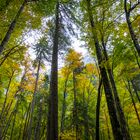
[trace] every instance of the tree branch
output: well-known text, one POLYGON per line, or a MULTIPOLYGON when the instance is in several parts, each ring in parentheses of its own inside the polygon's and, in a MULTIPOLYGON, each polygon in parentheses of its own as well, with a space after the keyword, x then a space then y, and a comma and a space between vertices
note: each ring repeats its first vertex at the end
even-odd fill
POLYGON ((138 2, 131 7, 128 11, 128 13, 132 12, 139 4, 140 6, 140 0, 138 0, 138 2))

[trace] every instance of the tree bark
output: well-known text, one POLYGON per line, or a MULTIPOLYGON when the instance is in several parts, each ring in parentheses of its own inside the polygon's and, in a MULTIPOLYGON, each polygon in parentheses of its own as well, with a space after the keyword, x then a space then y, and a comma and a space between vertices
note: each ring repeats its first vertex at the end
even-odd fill
POLYGON ((47 140, 58 140, 58 45, 59 41, 58 43, 59 35, 59 3, 57 0, 56 9, 55 18, 56 16, 55 23, 55 30, 53 44, 53 50, 51 68, 51 73, 50 90, 49 104, 48 113, 48 118, 47 135, 47 140))

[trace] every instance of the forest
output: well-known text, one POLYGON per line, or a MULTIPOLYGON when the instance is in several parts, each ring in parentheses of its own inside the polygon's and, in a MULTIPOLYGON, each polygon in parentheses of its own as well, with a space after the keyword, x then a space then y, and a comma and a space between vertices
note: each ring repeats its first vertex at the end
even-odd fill
POLYGON ((0 140, 140 140, 140 0, 0 0, 0 140))

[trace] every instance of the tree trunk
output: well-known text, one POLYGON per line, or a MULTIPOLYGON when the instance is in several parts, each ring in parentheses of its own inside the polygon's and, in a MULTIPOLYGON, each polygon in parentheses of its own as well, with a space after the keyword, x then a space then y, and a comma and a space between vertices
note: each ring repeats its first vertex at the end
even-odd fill
POLYGON ((119 121, 117 117, 117 111, 115 105, 115 103, 113 97, 112 92, 109 81, 106 71, 105 67, 103 65, 102 53, 100 47, 99 42, 98 40, 96 31, 92 15, 91 5, 90 4, 90 0, 87 0, 87 7, 90 25, 91 27, 93 39, 95 43, 95 47, 98 61, 99 67, 101 73, 102 81, 103 79, 103 84, 105 92, 107 103, 109 113, 112 127, 114 138, 116 140, 122 140, 123 138, 120 127, 119 121))
POLYGON ((31 113, 29 125, 28 134, 28 140, 30 140, 32 135, 32 126, 33 116, 35 105, 35 100, 37 92, 38 86, 39 75, 41 64, 41 51, 40 53, 39 60, 38 64, 36 77, 35 86, 34 90, 33 97, 31 105, 31 109, 30 113, 31 113))
POLYGON ((84 126, 84 140, 89 140, 90 139, 89 134, 89 128, 88 115, 88 104, 85 97, 85 85, 83 88, 83 112, 84 126))
POLYGON ((27 110, 24 116, 25 116, 25 121, 23 131, 22 140, 26 140, 28 136, 27 131, 30 117, 30 114, 31 102, 28 106, 27 110))
POLYGON ((140 104, 140 98, 138 94, 137 87, 136 87, 134 82, 132 81, 134 80, 131 80, 132 86, 136 95, 139 102, 140 104))
POLYGON ((108 61, 109 61, 108 54, 107 55, 106 45, 105 45, 103 37, 102 38, 102 42, 103 50, 106 62, 107 62, 107 70, 109 77, 112 89, 114 96, 116 106, 118 118, 120 123, 121 129, 123 136, 124 140, 130 140, 131 138, 128 130, 126 121, 124 113, 122 109, 120 100, 118 94, 117 88, 115 82, 111 68, 108 61))
POLYGON ((55 30, 53 44, 53 50, 51 68, 51 73, 50 90, 49 104, 48 115, 48 121, 47 136, 47 140, 58 140, 58 45, 59 41, 58 43, 59 35, 59 3, 57 0, 56 8, 56 12, 55 17, 56 15, 55 26, 55 30))
POLYGON ((77 99, 76 86, 76 82, 75 71, 73 71, 73 85, 74 99, 74 104, 73 115, 73 119, 75 127, 76 133, 76 140, 78 140, 78 128, 79 130, 78 125, 78 120, 77 107, 77 99))
POLYGON ((0 122, 1 120, 6 106, 8 95, 8 94, 10 87, 12 79, 14 75, 14 72, 16 71, 13 71, 11 76, 9 80, 8 86, 6 91, 5 98, 2 109, 0 116, 0 122))
MULTIPOLYGON (((130 14, 131 10, 129 9, 128 11, 127 6, 127 0, 124 0, 124 7, 126 19, 127 23, 131 38, 136 49, 139 56, 140 56, 140 46, 138 42, 138 40, 132 26, 130 19, 130 14)), ((140 4, 140 3, 139 2, 139 4, 140 4)))
POLYGON ((7 120, 7 122, 5 122, 5 127, 0 138, 0 140, 5 140, 6 135, 8 130, 10 126, 10 122, 12 121, 12 117, 13 118, 18 105, 18 99, 17 101, 12 112, 10 114, 7 120))
POLYGON ((11 130, 10 140, 12 140, 14 130, 16 118, 17 112, 18 111, 19 99, 16 104, 15 110, 14 111, 14 115, 13 122, 11 130))
POLYGON ((4 122, 2 122, 6 120, 5 116, 6 117, 4 113, 5 111, 7 101, 9 89, 10 89, 11 82, 14 75, 14 72, 16 71, 13 71, 11 76, 9 80, 8 86, 6 91, 5 98, 2 108, 2 110, 0 116, 0 123, 1 121, 0 126, 0 136, 1 138, 3 126, 4 122), (4 118, 3 119, 3 117, 4 117, 4 118))
POLYGON ((140 117, 135 103, 131 89, 131 86, 129 80, 128 82, 128 90, 130 94, 132 101, 136 114, 139 124, 140 124, 140 117))
POLYGON ((24 1, 17 13, 15 17, 11 23, 5 36, 2 41, 0 45, 0 54, 2 54, 2 53, 5 48, 6 44, 7 44, 14 29, 16 25, 17 21, 19 18, 22 12, 23 11, 26 4, 27 0, 24 0, 24 1))
POLYGON ((99 123, 100 109, 101 95, 101 89, 102 83, 102 79, 99 81, 98 94, 96 108, 96 140, 100 140, 99 135, 100 137, 99 133, 100 127, 99 123))
POLYGON ((63 98, 62 111, 61 121, 60 132, 63 133, 65 124, 65 119, 66 105, 66 96, 67 92, 66 94, 67 90, 67 85, 69 74, 68 74, 65 81, 64 87, 63 98))
POLYGON ((35 133, 34 140, 41 140, 39 139, 41 126, 42 114, 42 103, 41 101, 38 108, 38 112, 37 123, 35 130, 35 133))
POLYGON ((108 140, 111 140, 110 132, 108 123, 108 119, 105 109, 104 112, 105 118, 107 130, 108 138, 108 140))

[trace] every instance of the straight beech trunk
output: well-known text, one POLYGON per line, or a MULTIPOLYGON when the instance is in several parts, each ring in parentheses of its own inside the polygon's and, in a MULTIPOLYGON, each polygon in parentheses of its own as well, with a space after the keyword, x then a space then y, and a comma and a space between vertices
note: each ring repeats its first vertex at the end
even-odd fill
MULTIPOLYGON (((113 75, 110 65, 108 63, 107 61, 107 64, 107 71, 109 76, 110 82, 112 89, 115 101, 117 112, 118 118, 120 123, 121 129, 123 136, 124 140, 129 140, 131 139, 128 129, 127 124, 123 110, 121 106, 121 103, 119 98, 117 89, 113 75)), ((102 42, 103 50, 106 62, 107 60, 108 62, 109 60, 108 55, 106 50, 106 46, 104 42, 104 40, 102 37, 102 42)))
POLYGON ((23 131, 22 140, 26 140, 28 136, 27 134, 27 130, 29 122, 30 114, 31 102, 28 106, 26 113, 24 116, 25 116, 25 121, 23 131))
POLYGON ((138 40, 132 26, 132 24, 130 20, 130 14, 133 9, 138 5, 140 5, 140 1, 138 1, 138 3, 134 5, 134 6, 129 9, 127 7, 127 0, 124 0, 124 7, 126 19, 127 23, 131 38, 133 42, 134 46, 136 49, 139 56, 140 56, 140 46, 138 42, 138 40))
POLYGON ((104 112, 105 118, 107 130, 108 138, 108 140, 111 140, 110 132, 108 123, 108 119, 105 109, 104 112))
POLYGON ((40 102, 38 107, 38 111, 37 124, 35 128, 34 140, 40 140, 39 136, 40 138, 40 134, 41 125, 42 115, 42 102, 40 102))
POLYGON ((96 35, 97 35, 93 19, 92 15, 92 11, 91 7, 90 0, 87 0, 87 10, 90 24, 92 32, 92 36, 95 43, 95 47, 98 61, 100 71, 103 82, 104 90, 105 90, 105 94, 107 102, 108 109, 111 122, 114 138, 116 140, 123 140, 123 138, 120 127, 119 121, 117 115, 117 111, 115 106, 115 102, 114 101, 112 92, 109 81, 108 76, 106 70, 104 66, 101 66, 103 61, 102 53, 100 47, 98 39, 96 35))
POLYGON ((65 81, 64 88, 63 98, 62 111, 61 121, 60 132, 63 133, 65 125, 65 120, 66 106, 66 96, 67 92, 66 94, 67 90, 67 84, 69 76, 69 74, 68 74, 65 81))
POLYGON ((74 123, 76 132, 76 140, 78 140, 78 128, 79 130, 78 125, 78 120, 77 107, 77 99, 76 86, 76 79, 75 74, 76 74, 74 70, 73 72, 73 85, 74 99, 74 103, 73 116, 74 123))
POLYGON ((134 48, 134 55, 136 59, 136 62, 140 70, 140 64, 139 59, 139 55, 138 55, 136 50, 134 48))
POLYGON ((99 132, 100 128, 99 119, 100 113, 100 109, 101 95, 101 89, 102 83, 102 79, 99 81, 98 94, 96 108, 96 140, 100 140, 100 137, 98 136, 100 136, 99 132))
POLYGON ((14 116, 11 130, 10 140, 12 140, 13 136, 14 129, 16 120, 17 112, 18 111, 19 99, 18 99, 16 107, 14 111, 14 116))
POLYGON ((55 22, 55 30, 53 44, 53 50, 51 68, 51 73, 50 90, 49 105, 48 112, 48 118, 47 135, 47 140, 58 140, 58 47, 59 41, 58 43, 59 35, 59 3, 57 0, 56 8, 55 19, 56 17, 55 22))
POLYGON ((40 52, 39 60, 38 64, 36 77, 35 86, 34 90, 33 97, 31 105, 31 112, 29 113, 31 113, 29 125, 28 134, 28 140, 30 140, 32 135, 32 126, 33 116, 35 105, 35 100, 37 92, 38 86, 39 75, 41 64, 41 53, 43 52, 40 52))
POLYGON ((129 80, 128 82, 128 90, 130 94, 130 98, 131 97, 134 108, 134 109, 136 113, 137 118, 140 125, 140 117, 135 103, 131 89, 131 86, 129 80))
POLYGON ((138 94, 137 88, 133 80, 131 80, 132 86, 136 95, 139 102, 140 104, 140 98, 138 94))
POLYGON ((3 51, 5 48, 5 47, 7 44, 14 29, 16 25, 17 21, 19 18, 21 14, 24 9, 25 6, 27 2, 27 0, 24 0, 24 2, 22 4, 15 17, 11 23, 5 36, 2 41, 0 45, 0 55, 1 55, 3 51))
POLYGON ((85 85, 83 88, 83 112, 84 126, 84 140, 89 140, 90 139, 89 134, 89 128, 88 115, 88 104, 85 97, 85 85))

